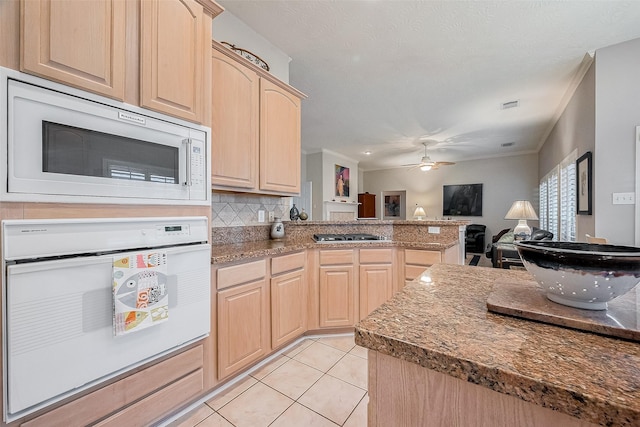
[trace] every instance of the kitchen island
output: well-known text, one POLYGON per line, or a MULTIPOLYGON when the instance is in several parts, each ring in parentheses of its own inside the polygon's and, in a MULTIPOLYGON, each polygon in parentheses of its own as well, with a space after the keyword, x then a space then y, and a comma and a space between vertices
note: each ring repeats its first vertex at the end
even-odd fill
POLYGON ((454 426, 595 426, 640 426, 640 344, 560 327, 487 312, 486 301, 496 280, 522 281, 533 280, 526 271, 513 271, 455 265, 437 264, 356 325, 356 343, 369 349, 369 427, 394 425, 413 426, 447 425, 454 426))

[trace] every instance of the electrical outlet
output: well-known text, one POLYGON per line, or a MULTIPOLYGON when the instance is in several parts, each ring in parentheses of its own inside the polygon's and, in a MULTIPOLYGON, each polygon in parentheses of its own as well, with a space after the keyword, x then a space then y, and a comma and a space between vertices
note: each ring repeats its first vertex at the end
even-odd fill
POLYGON ((265 221, 265 210, 259 210, 258 213, 258 222, 260 223, 264 223, 265 221))
POLYGON ((635 194, 632 192, 628 192, 626 193, 613 193, 612 196, 612 204, 616 205, 625 204, 635 204, 635 194))
POLYGON ((440 234, 440 227, 434 226, 429 226, 428 229, 428 233, 433 234, 440 234))
POLYGON ((268 216, 268 220, 269 222, 273 222, 274 220, 274 213, 273 211, 269 211, 268 216))

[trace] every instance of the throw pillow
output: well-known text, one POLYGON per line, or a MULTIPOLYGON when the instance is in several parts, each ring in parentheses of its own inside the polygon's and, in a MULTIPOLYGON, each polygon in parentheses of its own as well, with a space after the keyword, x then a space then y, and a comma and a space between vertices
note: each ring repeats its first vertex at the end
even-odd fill
POLYGON ((513 231, 510 231, 506 233, 501 237, 500 238, 497 243, 513 243, 514 241, 514 235, 513 231))

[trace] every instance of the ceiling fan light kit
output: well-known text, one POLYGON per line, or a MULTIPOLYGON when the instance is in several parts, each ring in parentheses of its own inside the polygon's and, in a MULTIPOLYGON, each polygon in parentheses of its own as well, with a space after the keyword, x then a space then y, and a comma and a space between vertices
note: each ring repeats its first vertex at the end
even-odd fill
POLYGON ((416 164, 412 164, 404 165, 402 166, 410 166, 409 170, 417 168, 424 172, 437 169, 441 166, 446 165, 454 165, 454 162, 440 162, 431 160, 427 153, 427 148, 429 144, 428 142, 423 142, 422 145, 424 146, 425 154, 421 159, 420 163, 416 164))

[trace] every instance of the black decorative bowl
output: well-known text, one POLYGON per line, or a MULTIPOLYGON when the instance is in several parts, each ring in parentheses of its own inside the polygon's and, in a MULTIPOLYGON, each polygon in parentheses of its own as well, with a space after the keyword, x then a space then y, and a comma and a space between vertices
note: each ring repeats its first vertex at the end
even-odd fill
POLYGON ((607 309, 607 302, 630 291, 640 282, 640 248, 636 247, 571 242, 537 241, 514 242, 526 269, 531 273, 539 284, 546 292, 547 298, 557 303, 582 309, 603 310, 607 309))

